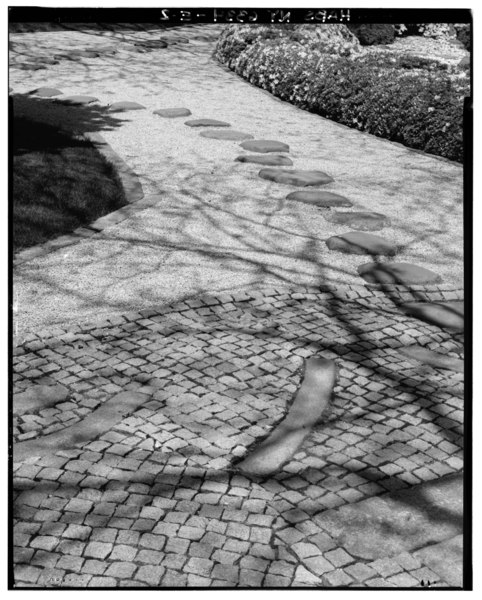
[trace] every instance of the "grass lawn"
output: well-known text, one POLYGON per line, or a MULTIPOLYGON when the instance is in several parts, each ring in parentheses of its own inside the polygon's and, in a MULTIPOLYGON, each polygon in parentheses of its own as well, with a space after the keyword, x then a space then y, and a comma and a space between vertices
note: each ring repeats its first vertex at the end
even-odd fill
POLYGON ((69 232, 127 204, 122 186, 114 168, 95 148, 90 142, 76 140, 68 134, 48 125, 23 118, 14 118, 13 123, 13 244, 14 252, 43 242, 69 232))

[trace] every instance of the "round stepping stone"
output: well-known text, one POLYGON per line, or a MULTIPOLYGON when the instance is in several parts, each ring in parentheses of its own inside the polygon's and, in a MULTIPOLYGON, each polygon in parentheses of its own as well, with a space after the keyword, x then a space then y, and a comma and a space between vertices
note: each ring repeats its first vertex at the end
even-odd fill
POLYGON ((243 149, 250 151, 262 153, 277 152, 289 152, 289 146, 284 143, 272 140, 250 140, 252 141, 247 141, 240 144, 243 149))
POLYGON ((253 163, 266 165, 279 166, 290 166, 294 164, 288 157, 280 155, 269 155, 265 156, 253 155, 240 155, 235 160, 239 162, 253 163))
POLYGON ((109 112, 122 112, 132 110, 138 110, 145 109, 145 106, 135 102, 127 101, 122 101, 113 103, 109 107, 109 112))
POLYGON ((323 185, 331 182, 334 180, 330 176, 320 171, 298 170, 289 171, 278 169, 262 169, 258 175, 262 178, 280 183, 304 187, 307 186, 323 185))
POLYGON ((330 222, 349 226, 354 229, 364 231, 369 231, 378 230, 390 225, 390 220, 384 215, 380 213, 370 212, 334 212, 325 215, 325 219, 330 222))
POLYGON ((370 263, 362 265, 358 267, 358 272, 362 278, 369 283, 382 284, 409 285, 420 285, 437 283, 441 281, 441 277, 437 274, 425 268, 408 263, 397 263, 370 263))
POLYGON ((381 237, 371 234, 360 232, 350 232, 337 236, 333 236, 326 241, 326 245, 331 250, 352 254, 362 255, 366 254, 375 255, 379 255, 394 256, 397 251, 397 247, 387 240, 381 237))
POLYGON ((312 205, 324 208, 339 207, 349 207, 353 206, 352 202, 340 195, 331 192, 318 190, 303 190, 299 191, 293 192, 286 197, 287 200, 293 200, 312 205))
POLYGON ((199 119, 195 120, 186 121, 185 124, 190 127, 232 127, 229 123, 217 120, 211 119, 199 119))
POLYGON ((415 360, 433 367, 450 370, 458 372, 464 372, 464 361, 458 358, 440 353, 418 345, 411 345, 399 349, 399 352, 404 356, 412 360, 415 360))
POLYGON ((160 109, 153 111, 155 115, 156 114, 162 117, 169 118, 188 116, 192 114, 190 110, 185 108, 168 108, 166 109, 160 109))
POLYGON ((464 301, 453 301, 451 302, 412 302, 406 303, 401 306, 402 310, 411 316, 429 323, 434 324, 440 327, 462 332, 464 329, 464 301))
POLYGON ((199 133, 203 137, 221 140, 236 141, 254 138, 250 135, 239 131, 233 130, 224 131, 222 130, 206 130, 199 133))
POLYGON ((50 97, 60 95, 63 93, 61 91, 55 88, 47 87, 41 87, 29 93, 40 97, 50 97))
POLYGON ((85 105, 98 101, 96 97, 80 95, 75 95, 73 96, 69 96, 61 99, 62 102, 75 105, 85 105))

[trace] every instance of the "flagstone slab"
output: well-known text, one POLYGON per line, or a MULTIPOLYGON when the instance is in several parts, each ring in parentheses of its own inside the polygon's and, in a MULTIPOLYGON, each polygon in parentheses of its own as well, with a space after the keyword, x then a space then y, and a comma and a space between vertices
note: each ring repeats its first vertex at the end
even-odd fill
POLYGON ((60 99, 61 102, 70 104, 75 105, 86 105, 98 101, 98 98, 92 96, 82 95, 73 95, 75 96, 70 96, 60 99))
POLYGON ((399 262, 401 263, 392 262, 394 263, 370 263, 359 266, 358 271, 359 275, 369 283, 378 284, 411 285, 419 285, 441 283, 441 277, 432 271, 423 267, 409 263, 399 262))
POLYGON ((411 345, 409 346, 398 349, 400 353, 411 360, 414 360, 433 367, 450 370, 464 373, 464 361, 458 358, 440 353, 418 345, 411 345))
POLYGON ((254 140, 247 141, 240 144, 242 148, 248 151, 252 151, 261 153, 280 152, 289 152, 289 145, 278 141, 272 140, 258 140, 254 139, 254 140))
POLYGON ((232 130, 225 131, 223 130, 206 130, 199 133, 203 137, 221 140, 238 141, 238 140, 247 139, 253 138, 253 136, 240 131, 232 130))
POLYGON ((298 201, 306 204, 313 205, 323 208, 340 207, 349 207, 354 206, 352 202, 343 196, 335 193, 321 190, 303 190, 289 193, 286 198, 288 200, 298 201))
POLYGON ((70 395, 69 389, 60 384, 56 385, 34 385, 26 390, 13 396, 13 415, 21 415, 34 412, 54 406, 58 403, 62 402, 68 399, 70 395))
POLYGON ((411 316, 429 323, 434 324, 440 327, 458 331, 464 331, 464 301, 452 301, 450 302, 412 302, 406 303, 401 306, 402 310, 411 316))
POLYGON ((135 102, 129 101, 122 101, 113 103, 109 107, 109 112, 121 112, 133 110, 138 110, 145 109, 145 106, 135 102))
POLYGON ((47 87, 40 87, 30 92, 31 95, 35 95, 41 97, 51 97, 64 94, 61 91, 55 88, 47 87))
POLYGON ((390 225, 390 221, 388 217, 380 213, 370 212, 333 212, 325 215, 324 217, 326 220, 335 224, 346 225, 354 229, 362 231, 370 231, 379 230, 390 225))
POLYGON ((169 118, 175 118, 179 117, 188 116, 192 114, 190 110, 186 108, 167 108, 163 109, 154 110, 153 113, 162 117, 169 118))
POLYGON ((299 170, 291 170, 291 171, 279 169, 263 169, 257 174, 262 178, 279 183, 293 185, 302 187, 309 186, 323 185, 334 181, 332 177, 321 171, 299 170))
POLYGON ((359 232, 350 232, 329 238, 326 242, 327 247, 331 250, 352 254, 363 255, 377 255, 394 256, 397 252, 397 247, 389 241, 379 236, 357 231, 359 232))
POLYGON ((266 165, 279 166, 290 166, 294 164, 288 157, 280 155, 239 155, 235 160, 235 161, 247 163, 253 163, 266 165))
POLYGON ((184 124, 190 127, 232 127, 229 123, 223 121, 212 119, 208 119, 204 118, 202 119, 198 119, 187 121, 184 124))

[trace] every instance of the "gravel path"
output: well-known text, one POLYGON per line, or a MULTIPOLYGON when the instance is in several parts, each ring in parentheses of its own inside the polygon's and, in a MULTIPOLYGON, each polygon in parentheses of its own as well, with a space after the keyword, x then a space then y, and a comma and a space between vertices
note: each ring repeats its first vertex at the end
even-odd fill
MULTIPOLYGON (((258 138, 279 140, 288 144, 295 169, 323 170, 335 180, 322 188, 347 197, 354 203, 353 210, 381 212, 389 217, 392 225, 377 233, 400 246, 396 261, 411 262, 437 272, 448 286, 463 287, 463 167, 339 125, 278 100, 219 66, 211 57, 219 26, 204 25, 181 29, 190 43, 179 43, 147 53, 138 53, 133 43, 141 39, 159 39, 159 31, 104 32, 52 31, 14 34, 10 82, 15 94, 23 94, 41 86, 57 87, 66 95, 89 94, 99 99, 99 119, 80 123, 78 108, 70 106, 64 119, 66 127, 70 118, 85 131, 98 131, 139 177, 146 194, 159 194, 162 199, 153 207, 141 210, 129 219, 71 247, 62 249, 19 266, 14 273, 14 292, 18 310, 17 335, 57 324, 73 323, 101 315, 117 315, 129 310, 173 302, 202 292, 271 285, 316 285, 332 281, 342 284, 362 284, 356 268, 371 259, 329 251, 324 240, 349 229, 325 220, 323 210, 297 202, 286 202, 285 196, 298 188, 258 178, 258 165, 233 161, 243 151, 238 142, 201 137, 199 129, 184 126, 186 119, 213 118, 229 122, 233 128, 258 138), (115 55, 72 62, 65 59, 40 71, 23 71, 16 67, 20 54, 48 56, 74 48, 83 49, 113 44, 119 50, 115 55), (120 100, 140 102, 147 110, 107 114, 100 108, 120 100), (167 120, 152 113, 155 109, 186 106, 193 116, 167 120), (212 39, 195 39, 202 34, 212 39)), ((178 27, 161 33, 168 40, 180 34, 178 27)), ((40 102, 34 115, 41 120, 43 113, 40 102)))

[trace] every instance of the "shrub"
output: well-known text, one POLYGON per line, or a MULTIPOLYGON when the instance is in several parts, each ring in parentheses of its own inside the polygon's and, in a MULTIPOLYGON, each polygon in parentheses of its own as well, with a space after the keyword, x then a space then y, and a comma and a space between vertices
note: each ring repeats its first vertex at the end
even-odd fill
POLYGON ((347 26, 353 34, 357 37, 361 45, 371 45, 390 44, 394 42, 395 38, 395 26, 390 24, 351 24, 347 26))
POLYGON ((458 41, 462 43, 465 49, 470 52, 471 50, 471 45, 470 24, 456 24, 454 26, 456 33, 456 37, 458 41))
MULTIPOLYGON (((323 52, 315 47, 308 49, 291 38, 283 39, 273 37, 267 41, 257 38, 240 53, 227 59, 227 64, 238 74, 254 84, 295 105, 340 123, 434 154, 461 161, 463 157, 463 99, 469 92, 468 78, 459 71, 453 72, 445 64, 414 56, 394 57, 389 51, 375 54, 342 56, 323 52)), ((225 56, 221 38, 216 52, 217 56, 225 56)))

